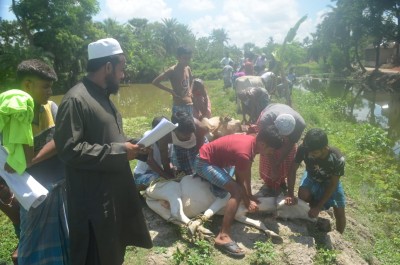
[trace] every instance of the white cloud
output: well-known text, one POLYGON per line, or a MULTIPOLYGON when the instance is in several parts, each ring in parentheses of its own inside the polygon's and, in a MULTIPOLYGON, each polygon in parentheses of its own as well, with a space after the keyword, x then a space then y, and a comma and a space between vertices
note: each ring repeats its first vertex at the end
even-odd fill
POLYGON ((197 12, 202 11, 206 11, 214 9, 215 7, 212 1, 208 0, 181 0, 178 5, 178 7, 184 11, 195 11, 197 12))
MULTIPOLYGON (((102 10, 100 15, 96 16, 96 20, 102 20, 106 18, 111 18, 123 23, 134 17, 145 18, 151 21, 159 21, 163 18, 170 18, 173 16, 181 23, 187 24, 192 30, 197 37, 209 36, 213 29, 224 28, 228 33, 230 39, 229 44, 235 44, 240 47, 247 42, 252 42, 259 46, 264 46, 271 36, 275 42, 282 42, 288 31, 304 14, 302 12, 311 10, 310 5, 315 5, 307 0, 222 0, 218 1, 202 0, 102 0, 102 10)), ((307 19, 300 27, 296 39, 301 41, 312 32, 315 32, 316 25, 321 22, 321 16, 328 11, 325 5, 324 9, 312 14, 307 19)))
POLYGON ((158 21, 163 18, 167 18, 171 17, 172 9, 168 6, 164 0, 104 0, 104 5, 105 10, 100 11, 102 12, 96 17, 102 20, 108 18, 114 19, 120 22, 125 22, 132 18, 145 18, 151 21, 158 21))
POLYGON ((317 11, 316 20, 316 24, 318 24, 322 23, 323 20, 326 14, 332 11, 333 10, 331 10, 327 8, 326 8, 322 10, 321 9, 318 13, 317 11))
POLYGON ((260 0, 226 0, 223 2, 221 15, 216 15, 214 18, 208 15, 197 19, 191 22, 190 25, 194 32, 202 36, 208 36, 212 29, 217 28, 223 28, 227 31, 230 38, 229 43, 238 45, 240 47, 247 42, 252 42, 259 46, 264 46, 269 37, 273 37, 276 42, 282 42, 287 32, 301 17, 298 11, 297 2, 294 0, 272 0, 268 1, 260 0))

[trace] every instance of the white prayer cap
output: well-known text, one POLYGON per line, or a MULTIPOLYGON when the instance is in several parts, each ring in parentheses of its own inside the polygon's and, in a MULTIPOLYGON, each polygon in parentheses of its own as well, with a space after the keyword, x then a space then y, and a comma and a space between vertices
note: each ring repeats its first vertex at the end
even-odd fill
POLYGON ((104 38, 106 39, 101 39, 97 41, 93 42, 88 45, 88 60, 109 56, 117 54, 122 54, 123 52, 120 45, 118 41, 112 38, 104 38))
POLYGON ((285 136, 290 135, 293 131, 295 127, 296 123, 295 119, 292 115, 288 114, 281 114, 275 119, 274 123, 278 130, 280 135, 285 136))

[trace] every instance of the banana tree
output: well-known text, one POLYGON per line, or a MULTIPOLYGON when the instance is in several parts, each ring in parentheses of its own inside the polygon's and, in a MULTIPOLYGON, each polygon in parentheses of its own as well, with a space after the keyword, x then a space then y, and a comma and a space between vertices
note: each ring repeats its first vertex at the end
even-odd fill
POLYGON ((287 74, 285 69, 290 65, 288 55, 286 51, 287 45, 291 43, 294 39, 301 24, 307 19, 307 15, 306 15, 296 22, 296 24, 291 28, 290 28, 286 36, 282 45, 278 49, 273 52, 273 55, 275 59, 275 72, 281 76, 282 82, 282 89, 284 89, 284 93, 286 100, 287 105, 291 106, 291 95, 287 78, 286 79, 287 74))

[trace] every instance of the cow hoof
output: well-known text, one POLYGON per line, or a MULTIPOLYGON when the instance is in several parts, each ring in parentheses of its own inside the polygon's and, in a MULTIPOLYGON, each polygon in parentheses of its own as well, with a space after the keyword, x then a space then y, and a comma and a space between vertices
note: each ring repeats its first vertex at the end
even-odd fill
POLYGON ((199 227, 201 226, 202 222, 201 220, 193 220, 195 221, 190 221, 187 225, 188 232, 191 237, 194 237, 199 227))
POLYGON ((208 229, 202 226, 199 226, 197 229, 197 231, 203 235, 205 236, 203 237, 212 237, 214 234, 208 229))
POLYGON ((266 234, 271 240, 274 244, 279 244, 283 243, 283 241, 282 237, 281 237, 277 234, 271 231, 266 231, 266 234))

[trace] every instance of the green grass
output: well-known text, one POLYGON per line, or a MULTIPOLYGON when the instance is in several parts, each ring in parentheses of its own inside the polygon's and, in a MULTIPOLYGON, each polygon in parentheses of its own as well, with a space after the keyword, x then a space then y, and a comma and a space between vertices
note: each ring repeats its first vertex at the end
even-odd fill
POLYGON ((0 244, 0 264, 10 264, 12 263, 11 259, 11 255, 15 248, 16 248, 18 241, 15 235, 13 226, 9 219, 1 212, 0 213, 0 233, 1 237, 0 244))
POLYGON ((270 241, 262 242, 257 240, 254 244, 254 249, 255 251, 250 258, 250 264, 253 265, 267 265, 274 264, 274 263, 276 259, 276 254, 274 248, 274 244, 270 241))

